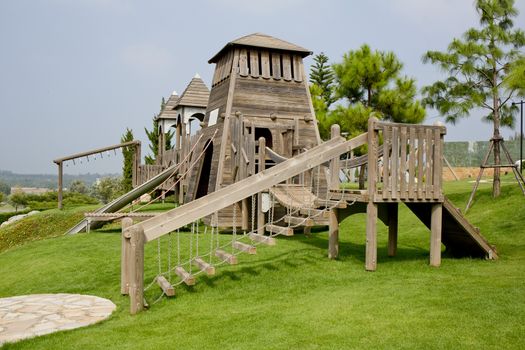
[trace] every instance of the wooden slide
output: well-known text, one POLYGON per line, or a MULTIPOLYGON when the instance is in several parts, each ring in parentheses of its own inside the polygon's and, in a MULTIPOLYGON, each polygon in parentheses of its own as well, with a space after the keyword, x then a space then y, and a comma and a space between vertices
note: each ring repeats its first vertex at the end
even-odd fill
MULTIPOLYGON (((176 164, 169 167, 165 170, 144 183, 136 187, 127 193, 105 205, 94 212, 99 214, 116 212, 121 209, 134 200, 151 191, 178 172, 180 164, 176 164)), ((83 219, 66 233, 69 234, 75 234, 81 232, 86 232, 88 224, 88 219, 83 219)), ((91 226, 93 229, 96 223, 92 223, 91 226)))

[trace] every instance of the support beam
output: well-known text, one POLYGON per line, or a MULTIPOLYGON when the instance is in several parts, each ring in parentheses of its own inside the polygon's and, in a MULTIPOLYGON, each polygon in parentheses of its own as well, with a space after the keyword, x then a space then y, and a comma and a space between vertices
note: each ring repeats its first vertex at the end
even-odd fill
POLYGON ((377 204, 370 201, 367 205, 367 212, 366 235, 366 246, 365 269, 368 271, 375 271, 377 264, 377 223, 378 211, 377 204))
POLYGON ((59 162, 58 164, 57 162, 58 168, 58 209, 62 209, 63 207, 62 200, 63 202, 63 162, 59 162))
POLYGON ((339 229, 338 210, 335 208, 329 211, 329 240, 328 259, 335 259, 338 257, 339 249, 339 229))
POLYGON ((398 230, 398 203, 392 203, 388 205, 388 256, 391 257, 395 256, 397 252, 398 230))
POLYGON ((144 232, 141 225, 135 225, 125 230, 124 233, 125 237, 130 240, 130 252, 128 261, 130 282, 129 290, 130 300, 130 313, 135 314, 143 310, 144 306, 144 245, 145 241, 144 232))
POLYGON ((128 262, 129 264, 131 246, 130 239, 126 238, 124 234, 126 229, 133 225, 132 218, 127 217, 122 220, 121 248, 121 295, 128 295, 129 291, 130 279, 128 262))
POLYGON ((431 212, 431 229, 430 252, 430 266, 439 267, 441 263, 441 248, 442 226, 442 203, 437 203, 432 205, 431 212))
MULTIPOLYGON (((330 162, 330 189, 333 190, 338 190, 339 188, 340 182, 339 177, 340 161, 339 157, 334 157, 330 162)), ((331 126, 331 137, 332 139, 341 137, 340 136, 340 129, 339 125, 335 124, 331 126)))
MULTIPOLYGON (((262 200, 263 195, 261 191, 257 195, 257 231, 258 235, 264 235, 265 215, 263 211, 262 200)), ((261 172, 265 170, 266 148, 266 143, 264 137, 260 137, 258 141, 259 145, 258 154, 258 172, 261 172)))

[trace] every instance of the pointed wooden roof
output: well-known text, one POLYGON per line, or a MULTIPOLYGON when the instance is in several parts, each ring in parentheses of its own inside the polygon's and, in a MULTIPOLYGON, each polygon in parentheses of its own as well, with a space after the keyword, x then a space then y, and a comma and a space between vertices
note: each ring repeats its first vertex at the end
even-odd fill
POLYGON ((196 74, 191 81, 184 91, 181 96, 176 103, 173 108, 175 108, 178 106, 184 106, 201 107, 206 108, 208 103, 209 95, 210 91, 198 74, 196 74))
POLYGON ((171 96, 170 96, 166 102, 163 110, 162 111, 155 119, 173 119, 176 117, 176 113, 173 110, 177 104, 179 98, 178 94, 174 91, 171 96))
POLYGON ((297 52, 303 57, 313 54, 311 51, 302 47, 277 38, 261 33, 252 33, 254 34, 247 35, 232 41, 228 43, 216 54, 207 63, 216 63, 221 55, 231 47, 235 46, 244 47, 254 47, 271 49, 285 51, 297 52))

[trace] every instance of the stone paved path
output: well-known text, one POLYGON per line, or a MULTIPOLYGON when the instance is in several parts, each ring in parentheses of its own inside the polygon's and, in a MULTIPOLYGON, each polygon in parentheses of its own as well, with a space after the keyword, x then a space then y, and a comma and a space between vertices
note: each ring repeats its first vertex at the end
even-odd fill
POLYGON ((0 345, 6 342, 12 342, 22 339, 60 331, 82 327, 101 321, 109 317, 116 307, 110 300, 94 296, 74 294, 33 294, 35 295, 18 296, 0 299, 0 345))

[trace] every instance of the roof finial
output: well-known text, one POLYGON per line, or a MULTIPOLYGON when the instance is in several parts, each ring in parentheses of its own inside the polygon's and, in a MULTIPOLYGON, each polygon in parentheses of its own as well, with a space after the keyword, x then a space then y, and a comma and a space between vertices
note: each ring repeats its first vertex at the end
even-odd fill
POLYGON ((199 74, 197 72, 194 77, 195 78, 200 79, 201 78, 199 74))

